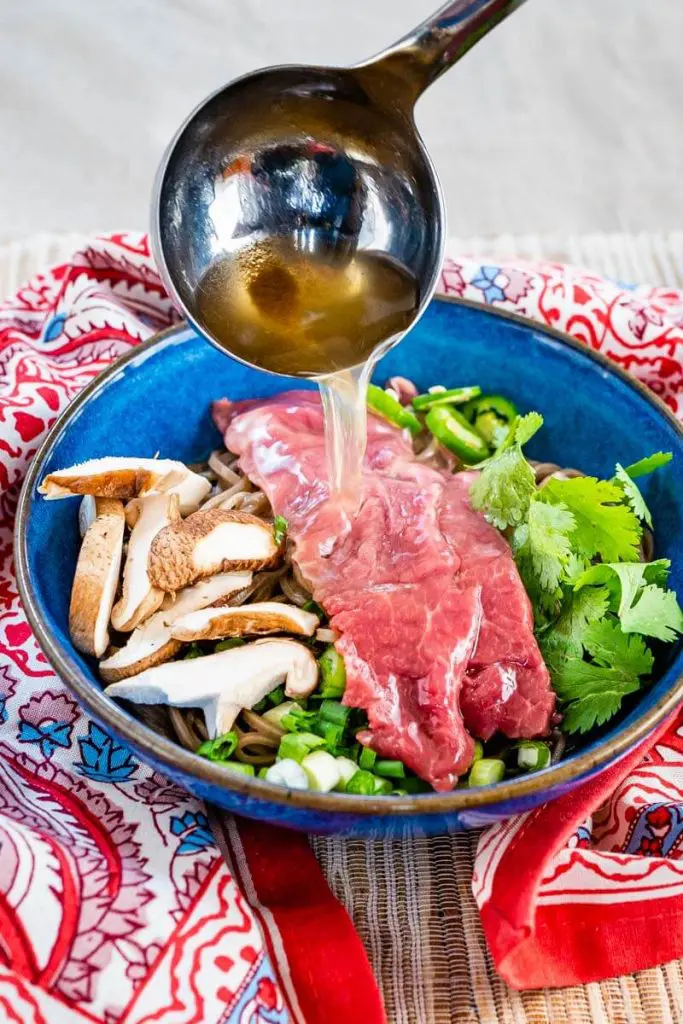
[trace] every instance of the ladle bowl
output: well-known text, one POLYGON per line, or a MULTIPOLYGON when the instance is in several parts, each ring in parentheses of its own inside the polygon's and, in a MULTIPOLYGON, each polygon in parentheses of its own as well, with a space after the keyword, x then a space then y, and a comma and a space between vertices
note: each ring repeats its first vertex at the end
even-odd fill
MULTIPOLYGON (((279 66, 251 73, 216 91, 193 112, 172 140, 158 173, 153 200, 152 246, 164 283, 183 315, 208 339, 247 363, 274 368, 251 355, 248 347, 230 342, 236 327, 227 322, 223 331, 205 316, 198 301, 203 279, 212 266, 241 258, 254 244, 273 244, 305 257, 310 265, 323 271, 349 265, 362 254, 396 268, 414 283, 414 299, 399 331, 389 323, 389 336, 379 339, 389 347, 418 319, 433 294, 443 256, 445 232, 444 198, 432 162, 414 123, 414 101, 437 76, 455 63, 472 45, 523 1, 519 0, 453 0, 415 30, 370 61, 350 68, 279 66)), ((325 372, 344 368, 332 353, 323 353, 315 371, 325 372)), ((350 333, 362 333, 363 325, 350 308, 347 326, 350 333)), ((359 363, 358 353, 349 349, 347 366, 359 363)))

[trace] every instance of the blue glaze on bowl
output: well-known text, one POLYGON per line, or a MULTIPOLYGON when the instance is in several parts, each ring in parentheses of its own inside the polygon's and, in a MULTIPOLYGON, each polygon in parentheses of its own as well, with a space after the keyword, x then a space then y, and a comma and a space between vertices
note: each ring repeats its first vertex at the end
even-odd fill
MULTIPOLYGON (((566 791, 624 753, 678 691, 683 657, 674 651, 664 675, 616 727, 556 767, 523 780, 478 790, 379 801, 333 795, 292 794, 259 781, 228 778, 226 773, 150 732, 119 706, 103 697, 91 662, 72 648, 67 629, 69 590, 79 545, 76 501, 46 502, 34 492, 38 481, 49 471, 103 455, 159 455, 189 462, 201 460, 220 440, 210 420, 209 405, 214 398, 265 396, 302 383, 254 371, 218 352, 186 328, 179 328, 106 373, 84 403, 69 410, 40 453, 22 499, 17 550, 21 588, 27 611, 49 658, 96 720, 159 770, 203 798, 231 810, 312 831, 374 835, 429 834, 481 825, 525 810, 566 791)), ((658 555, 672 559, 672 588, 683 592, 683 442, 680 428, 636 383, 557 334, 486 308, 436 300, 408 338, 383 359, 374 378, 379 382, 396 373, 413 378, 421 389, 438 382, 450 386, 479 383, 487 390, 511 396, 522 410, 536 408, 545 416, 545 426, 529 447, 529 455, 610 477, 617 459, 624 465, 658 449, 674 451, 674 463, 640 483, 654 515, 658 555)))

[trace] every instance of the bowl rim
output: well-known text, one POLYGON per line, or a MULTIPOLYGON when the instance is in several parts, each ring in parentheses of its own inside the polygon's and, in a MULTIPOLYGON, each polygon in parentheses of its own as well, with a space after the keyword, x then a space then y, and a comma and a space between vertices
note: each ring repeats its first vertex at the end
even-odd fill
MULTIPOLYGON (((35 484, 52 449, 88 400, 118 376, 126 365, 178 334, 195 328, 183 321, 154 334, 115 360, 83 388, 56 419, 29 466, 18 501, 14 537, 14 546, 18 591, 26 615, 40 647, 57 674, 76 697, 82 707, 131 746, 148 753, 172 774, 184 773, 203 784, 226 789, 238 795, 279 807, 349 816, 390 815, 442 815, 472 809, 484 809, 506 802, 531 797, 582 777, 595 768, 613 763, 646 737, 677 707, 683 697, 683 672, 668 691, 642 717, 610 739, 569 762, 561 761, 543 770, 485 787, 401 796, 371 796, 291 790, 259 779, 230 773, 219 764, 198 756, 149 728, 104 694, 57 643, 44 621, 30 578, 27 534, 29 517, 36 495, 35 484)), ((683 427, 663 401, 646 386, 602 354, 557 329, 512 312, 492 308, 473 301, 451 296, 436 296, 432 301, 462 306, 546 335, 569 347, 624 382, 669 422, 683 443, 683 427)))

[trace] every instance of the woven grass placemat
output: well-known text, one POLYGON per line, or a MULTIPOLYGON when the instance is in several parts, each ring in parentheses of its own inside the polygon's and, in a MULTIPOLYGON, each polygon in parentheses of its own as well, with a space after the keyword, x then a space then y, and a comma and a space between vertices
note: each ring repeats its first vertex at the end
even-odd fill
MULTIPOLYGON (((312 844, 333 889, 349 911, 369 953, 382 990, 391 1024, 679 1024, 683 1019, 683 961, 585 986, 525 993, 513 992, 496 974, 488 952, 471 888, 471 876, 478 834, 464 833, 455 836, 384 842, 312 837, 312 844)), ((449 251, 495 258, 551 259, 583 266, 617 280, 683 287, 683 231, 659 234, 578 236, 564 239, 533 236, 453 240, 449 251)), ((0 298, 12 293, 20 283, 42 267, 67 257, 81 241, 81 236, 45 234, 0 247, 0 298)))

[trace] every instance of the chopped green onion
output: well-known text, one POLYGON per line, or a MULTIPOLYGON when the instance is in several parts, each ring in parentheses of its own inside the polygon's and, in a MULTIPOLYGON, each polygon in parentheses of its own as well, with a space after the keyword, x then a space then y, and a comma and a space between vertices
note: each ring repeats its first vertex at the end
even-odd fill
POLYGON ((360 743, 355 743, 347 747, 339 747, 337 751, 337 755, 351 760, 355 763, 357 763, 361 748, 360 743))
POLYGON ((345 737, 345 729, 343 725, 322 719, 318 719, 312 727, 318 735, 324 739, 327 746, 334 749, 334 754, 338 753, 338 748, 342 747, 345 737))
POLYGON ((386 778, 381 778, 377 776, 373 776, 374 782, 374 795, 387 795, 393 792, 393 784, 386 778))
POLYGON ((276 706, 280 705, 286 700, 284 686, 280 685, 267 695, 267 699, 271 705, 276 706))
POLYGON ((475 739, 474 746, 473 761, 483 758, 484 754, 484 749, 483 745, 481 741, 475 739))
POLYGON ((266 780, 273 783, 285 786, 291 789, 305 790, 309 788, 309 780, 306 772, 302 765, 292 759, 282 759, 268 768, 265 775, 266 780))
POLYGON ((214 739, 205 741, 197 748, 196 753, 204 757, 211 761, 225 761, 233 755, 238 743, 238 736, 234 731, 230 731, 214 739))
POLYGON ((290 708, 285 716, 281 718, 279 723, 283 729, 293 732, 305 732, 311 730, 318 717, 317 712, 304 710, 298 704, 294 703, 290 708))
POLYGON ((224 762, 222 766, 235 774, 239 774, 247 776, 254 777, 256 773, 253 765, 241 762, 229 761, 231 762, 224 762))
POLYGON ((340 781, 335 788, 342 792, 346 791, 347 784, 350 780, 359 770, 357 764, 352 760, 344 756, 337 756, 336 760, 340 775, 340 781))
POLYGON ((321 619, 325 617, 325 613, 322 607, 315 601, 311 599, 309 600, 302 606, 304 611, 310 612, 316 615, 321 619))
POLYGON ((333 645, 329 645, 319 658, 319 666, 321 678, 320 687, 320 694, 326 698, 337 698, 343 695, 346 683, 346 675, 344 661, 333 645))
POLYGON ((364 746, 360 754, 358 761, 359 767, 364 770, 373 770, 377 756, 374 750, 364 746))
POLYGON ((490 453, 489 447, 480 435, 475 431, 462 414, 452 407, 438 406, 427 412, 425 422, 427 427, 435 438, 447 448, 468 464, 474 464, 488 457, 490 453))
POLYGON ((505 765, 502 760, 491 758, 481 758, 472 764, 469 775, 469 787, 487 786, 499 782, 504 778, 505 772, 505 765))
POLYGON ((193 642, 190 647, 184 655, 182 660, 190 660, 204 656, 204 651, 200 648, 197 642, 193 642))
POLYGON ((300 765, 306 773, 311 790, 319 792, 330 792, 339 784, 341 776, 336 760, 328 751, 317 750, 305 756, 300 765))
POLYGON ((376 413, 402 429, 407 428, 414 436, 422 430, 420 422, 411 410, 401 405, 398 400, 378 386, 369 384, 367 395, 367 404, 376 413))
POLYGON ((345 792, 348 794, 365 795, 371 795, 375 793, 375 778, 370 771, 358 770, 347 783, 345 792))
POLYGON ((430 392, 416 396, 412 401, 413 408, 418 411, 424 411, 435 406, 444 405, 457 405, 465 403, 481 395, 481 388, 478 386, 463 387, 435 392, 430 392))
POLYGON ((260 779, 265 779, 268 771, 268 766, 262 765, 257 772, 257 777, 260 779))
POLYGON ((285 702, 269 709, 262 714, 263 719, 274 724, 286 728, 282 724, 282 719, 290 713, 294 707, 299 707, 292 701, 285 701, 285 702))
POLYGON ((328 699, 324 699, 321 704, 319 710, 320 717, 328 721, 345 726, 348 725, 351 712, 351 708, 346 707, 337 701, 328 699))
POLYGON ((244 645, 246 641, 244 639, 237 637, 233 637, 231 638, 227 638, 220 641, 215 645, 214 650, 215 653, 239 647, 244 645))
POLYGON ((291 759, 301 763, 306 756, 313 750, 324 745, 324 739, 311 733, 287 733, 282 737, 278 751, 278 757, 282 759, 291 759))
POLYGON ((282 544, 286 537, 288 527, 288 523, 287 519, 279 515, 274 517, 273 526, 273 536, 275 543, 279 546, 282 544))
POLYGON ((547 744, 541 741, 526 741, 517 744, 517 764, 519 768, 530 772, 540 770, 547 767, 550 763, 551 759, 551 753, 547 744))
POLYGON ((397 778, 404 779, 406 776, 405 766, 400 760, 386 760, 378 759, 375 763, 374 770, 377 775, 388 778, 397 778))
POLYGON ((267 698, 263 698, 263 699, 253 704, 251 710, 259 714, 267 709, 269 705, 267 698))

